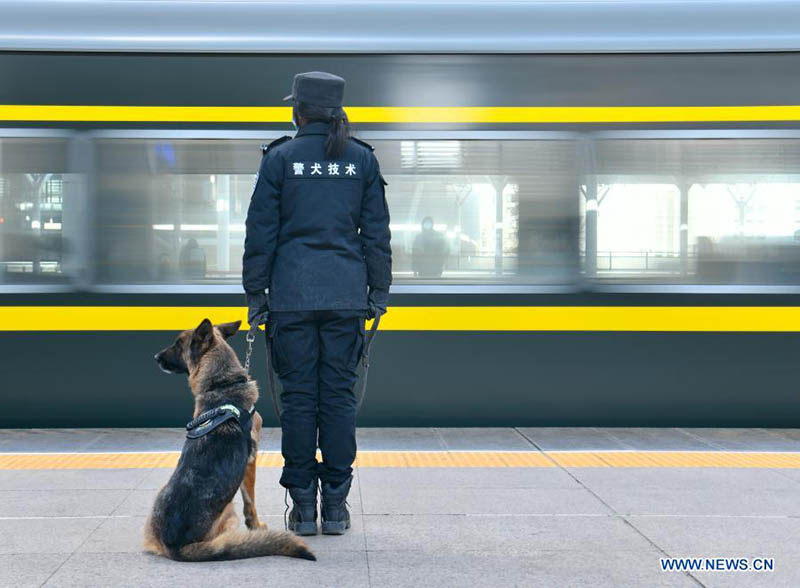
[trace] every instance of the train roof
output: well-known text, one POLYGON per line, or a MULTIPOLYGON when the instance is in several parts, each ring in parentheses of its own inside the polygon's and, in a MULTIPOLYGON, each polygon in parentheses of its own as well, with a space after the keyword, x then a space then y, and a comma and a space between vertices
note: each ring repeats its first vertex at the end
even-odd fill
POLYGON ((800 2, 793 0, 545 0, 513 1, 491 0, 466 2, 410 0, 388 1, 356 0, 279 1, 145 0, 0 0, 0 51, 62 51, 264 53, 544 53, 800 51, 800 2))

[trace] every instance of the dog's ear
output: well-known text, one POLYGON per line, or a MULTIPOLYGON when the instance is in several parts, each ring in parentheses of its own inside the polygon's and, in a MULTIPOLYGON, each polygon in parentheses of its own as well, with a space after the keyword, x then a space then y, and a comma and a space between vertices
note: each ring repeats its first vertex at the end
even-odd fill
POLYGON ((238 320, 234 322, 215 325, 221 334, 226 340, 238 333, 242 320, 238 320))
POLYGON ((196 364, 200 357, 212 347, 214 341, 213 334, 213 325, 209 319, 205 318, 193 332, 190 344, 190 355, 192 362, 196 364))

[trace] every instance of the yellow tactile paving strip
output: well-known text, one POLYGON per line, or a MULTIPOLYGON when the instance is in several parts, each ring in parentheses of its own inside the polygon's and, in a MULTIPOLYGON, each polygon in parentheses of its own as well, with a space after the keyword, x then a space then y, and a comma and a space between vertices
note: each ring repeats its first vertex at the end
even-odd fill
POLYGON ((421 467, 447 467, 452 468, 475 467, 549 467, 554 464, 543 454, 539 452, 449 452, 445 451, 437 452, 370 452, 366 451, 358 453, 357 464, 361 467, 390 467, 398 468, 421 467))
MULTIPOLYGON (((695 467, 710 468, 800 468, 800 452, 755 452, 705 451, 691 452, 665 451, 590 451, 514 452, 482 451, 463 452, 437 451, 424 452, 404 451, 364 451, 358 453, 357 466, 368 468, 422 468, 427 467, 460 468, 482 467, 487 468, 530 467, 599 467, 622 468, 636 467, 659 468, 695 467)), ((178 462, 179 452, 144 452, 140 453, 12 453, 0 454, 0 470, 116 469, 173 468, 178 462)), ((275 452, 261 452, 257 460, 258 467, 280 467, 284 464, 281 455, 275 452)))
POLYGON ((638 467, 655 468, 688 467, 723 468, 800 468, 800 452, 749 452, 705 451, 689 452, 667 451, 621 451, 619 452, 550 452, 546 454, 557 464, 566 467, 610 467, 615 468, 638 467))

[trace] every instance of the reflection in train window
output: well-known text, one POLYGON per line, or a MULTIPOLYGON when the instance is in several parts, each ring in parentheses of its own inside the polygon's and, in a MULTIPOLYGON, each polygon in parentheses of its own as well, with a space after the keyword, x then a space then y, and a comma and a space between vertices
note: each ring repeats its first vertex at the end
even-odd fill
POLYGON ((723 283, 800 283, 800 182, 787 182, 774 177, 774 181, 694 184, 689 189, 689 241, 693 256, 697 259, 697 270, 706 282, 723 283))
MULTIPOLYGON (((577 253, 577 203, 566 194, 574 194, 577 179, 574 145, 567 141, 395 141, 372 141, 387 183, 386 193, 391 213, 394 283, 562 283, 575 280, 577 253)), ((109 283, 239 283, 245 219, 260 158, 258 143, 241 140, 103 140, 97 143, 99 280, 109 283)))
POLYGON ((66 141, 59 139, 9 139, 0 139, 0 284, 51 283, 65 280, 64 250, 80 236, 75 234, 76 224, 67 223, 64 227, 65 201, 65 185, 74 178, 66 172, 66 141))
POLYGON ((629 184, 615 183, 598 186, 597 277, 636 275, 658 276, 662 277, 680 273, 680 249, 679 218, 680 194, 673 184, 629 184))
POLYGON ((253 186, 253 179, 260 160, 259 144, 247 141, 100 140, 97 145, 98 179, 97 235, 98 279, 103 282, 130 283, 230 283, 240 281, 245 219, 253 186))
POLYGON ((575 144, 570 141, 426 141, 374 141, 382 171, 388 180, 387 195, 390 206, 395 283, 499 283, 562 284, 575 282, 577 276, 577 202, 568 194, 574 194, 577 186, 577 166, 575 144))
POLYGON ((587 166, 592 172, 581 190, 581 247, 587 277, 599 280, 729 284, 800 284, 800 141, 791 139, 621 140, 598 140, 587 166))
MULTIPOLYGON (((395 284, 576 284, 582 279, 623 284, 800 284, 800 138, 644 139, 635 134, 625 138, 584 139, 579 143, 566 135, 508 140, 371 140, 380 162, 390 209, 395 284)), ((261 154, 258 141, 246 139, 177 139, 101 138, 55 131, 53 136, 0 137, 0 285, 70 283, 80 287, 107 284, 240 284, 245 219, 261 154)))
POLYGON ((392 220, 391 224, 393 256, 393 271, 395 279, 455 280, 467 278, 472 280, 489 279, 503 275, 512 276, 517 273, 518 215, 518 185, 509 183, 502 176, 451 176, 427 175, 420 178, 410 175, 389 175, 385 176, 392 189, 388 196, 392 220))

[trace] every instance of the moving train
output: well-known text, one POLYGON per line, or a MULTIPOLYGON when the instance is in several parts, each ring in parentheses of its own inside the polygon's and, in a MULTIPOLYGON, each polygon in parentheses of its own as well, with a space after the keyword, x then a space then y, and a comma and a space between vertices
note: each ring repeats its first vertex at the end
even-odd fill
MULTIPOLYGON (((177 380, 161 375, 151 358, 176 332, 209 317, 223 322, 246 317, 240 279, 245 217, 263 143, 293 132, 289 109, 281 101, 297 71, 328 70, 347 79, 345 99, 355 135, 374 146, 387 184, 395 272, 390 305, 374 347, 369 389, 358 423, 368 426, 797 426, 800 311, 800 41, 800 5, 775 0, 640 2, 345 2, 335 3, 65 2, 0 1, 0 385, 2 427, 180 426, 187 420, 188 393, 177 380)), ((261 351, 252 367, 262 386, 262 414, 273 424, 261 351)))

